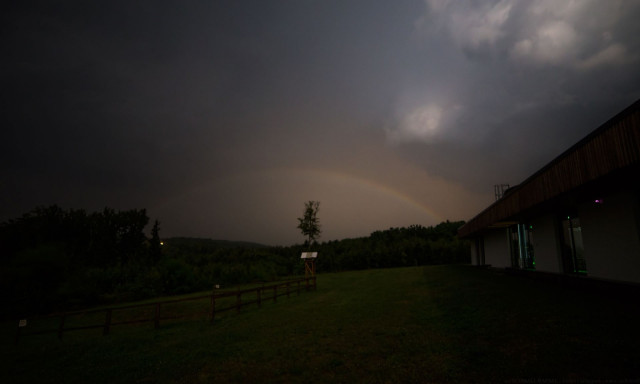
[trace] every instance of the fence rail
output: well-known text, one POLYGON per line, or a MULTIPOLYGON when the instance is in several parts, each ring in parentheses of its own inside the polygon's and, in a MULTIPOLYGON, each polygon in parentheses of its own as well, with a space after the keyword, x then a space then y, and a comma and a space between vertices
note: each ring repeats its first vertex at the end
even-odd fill
POLYGON ((293 293, 300 294, 302 289, 309 291, 316 288, 316 277, 312 276, 254 288, 232 291, 179 299, 166 300, 152 303, 122 306, 110 308, 71 312, 37 317, 19 321, 15 339, 16 345, 23 336, 57 333, 60 340, 65 332, 93 329, 103 329, 103 335, 109 335, 113 326, 127 325, 153 322, 155 328, 159 328, 161 321, 180 319, 199 316, 207 316, 212 324, 217 314, 235 309, 239 313, 243 307, 255 304, 259 307, 266 301, 277 302, 277 298, 281 296, 289 296, 293 293), (177 310, 172 311, 166 308, 173 304, 181 304, 189 302, 203 301, 208 298, 208 305, 200 305, 196 308, 177 310), (60 319, 56 328, 48 327, 41 329, 28 330, 27 324, 32 324, 48 320, 51 324, 55 318, 60 319), (124 318, 119 318, 115 315, 123 312, 139 310, 143 309, 143 314, 138 316, 124 313, 124 318))

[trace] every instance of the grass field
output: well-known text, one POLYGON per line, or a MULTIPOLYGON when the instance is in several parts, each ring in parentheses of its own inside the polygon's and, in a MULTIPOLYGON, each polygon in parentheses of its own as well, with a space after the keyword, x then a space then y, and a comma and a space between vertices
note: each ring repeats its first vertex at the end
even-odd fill
POLYGON ((2 334, 0 383, 135 383, 294 382, 315 383, 338 382, 350 383, 461 382, 640 382, 640 314, 637 303, 613 296, 562 287, 553 283, 532 280, 466 266, 438 266, 365 271, 318 275, 318 291, 306 292, 263 305, 247 307, 240 314, 230 313, 211 324, 205 319, 183 320, 166 323, 157 331, 149 324, 114 328, 110 335, 103 337, 98 330, 69 332, 61 342, 53 335, 25 337, 17 346, 13 345, 15 324, 3 324, 2 334))

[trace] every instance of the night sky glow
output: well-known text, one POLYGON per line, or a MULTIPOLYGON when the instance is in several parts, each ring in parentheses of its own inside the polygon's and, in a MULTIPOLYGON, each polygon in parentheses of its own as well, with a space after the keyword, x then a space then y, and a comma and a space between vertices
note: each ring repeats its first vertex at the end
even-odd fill
POLYGON ((372 231, 415 224, 434 225, 444 220, 468 220, 494 200, 494 184, 517 184, 594 129, 640 97, 640 1, 594 0, 467 1, 431 0, 361 1, 357 0, 245 1, 115 1, 16 2, 1 7, 2 133, 0 156, 0 221, 14 218, 42 204, 97 211, 106 206, 117 209, 146 208, 150 217, 161 221, 161 236, 189 236, 287 245, 304 241, 296 226, 306 200, 320 200, 321 241, 369 235, 372 231))

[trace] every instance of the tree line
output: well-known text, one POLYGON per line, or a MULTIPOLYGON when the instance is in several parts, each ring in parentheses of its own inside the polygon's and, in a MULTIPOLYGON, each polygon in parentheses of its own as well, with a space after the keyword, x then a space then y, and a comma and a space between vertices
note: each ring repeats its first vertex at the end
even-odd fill
MULTIPOLYGON (((304 264, 300 259, 300 253, 309 250, 309 243, 287 246, 266 246, 253 243, 187 238, 160 239, 161 225, 156 219, 148 235, 144 232, 150 222, 145 210, 116 211, 109 208, 93 213, 75 209, 66 210, 55 206, 40 207, 18 218, 0 224, 0 289, 4 306, 0 315, 5 318, 45 313, 105 303, 121 302, 165 295, 179 294, 212 289, 214 285, 230 286, 252 282, 265 282, 304 274, 304 264)), ((464 223, 447 221, 432 227, 414 226, 376 231, 367 237, 312 243, 312 250, 319 252, 316 266, 319 273, 372 268, 385 268, 449 263, 469 263, 469 243, 456 238, 457 229, 464 223)))
POLYGON ((116 211, 107 207, 100 212, 88 213, 83 210, 66 210, 54 205, 47 207, 39 207, 18 218, 0 224, 0 245, 2 252, 0 259, 0 290, 6 310, 13 312, 42 313, 68 306, 93 304, 124 292, 143 291, 138 285, 149 277, 149 268, 161 262, 161 257, 158 221, 154 225, 149 239, 143 231, 150 221, 145 210, 116 211))

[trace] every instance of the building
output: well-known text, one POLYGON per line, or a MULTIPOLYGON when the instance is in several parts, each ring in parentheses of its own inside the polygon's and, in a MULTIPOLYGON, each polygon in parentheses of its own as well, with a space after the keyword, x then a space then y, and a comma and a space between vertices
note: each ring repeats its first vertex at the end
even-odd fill
POLYGON ((640 283, 640 99, 598 128, 520 184, 505 191, 503 196, 460 228, 457 235, 472 240, 472 264, 562 274, 614 281, 640 283))

